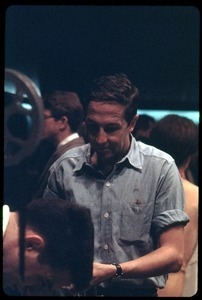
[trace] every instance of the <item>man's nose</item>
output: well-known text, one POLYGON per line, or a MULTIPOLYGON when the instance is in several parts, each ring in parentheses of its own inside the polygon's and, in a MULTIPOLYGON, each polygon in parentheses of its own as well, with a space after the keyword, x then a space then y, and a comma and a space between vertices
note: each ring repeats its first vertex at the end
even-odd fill
POLYGON ((107 135, 105 131, 101 128, 100 129, 97 135, 96 139, 97 143, 101 143, 99 144, 104 143, 107 141, 107 135))

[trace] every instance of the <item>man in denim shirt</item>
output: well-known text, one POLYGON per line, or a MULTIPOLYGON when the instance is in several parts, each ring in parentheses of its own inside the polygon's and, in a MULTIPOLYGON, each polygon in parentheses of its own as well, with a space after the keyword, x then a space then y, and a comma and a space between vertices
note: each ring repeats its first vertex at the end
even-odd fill
POLYGON ((178 272, 182 264, 184 248, 184 227, 189 220, 187 216, 183 211, 184 205, 184 195, 179 172, 173 159, 170 155, 144 143, 136 141, 131 133, 134 128, 138 118, 137 111, 137 102, 138 90, 124 73, 99 78, 94 81, 87 96, 86 119, 86 128, 89 144, 77 147, 64 153, 50 168, 48 184, 44 192, 44 198, 51 197, 62 198, 68 201, 75 201, 90 208, 95 230, 94 251, 94 262, 93 279, 86 296, 156 296, 156 288, 165 286, 168 272, 178 272))

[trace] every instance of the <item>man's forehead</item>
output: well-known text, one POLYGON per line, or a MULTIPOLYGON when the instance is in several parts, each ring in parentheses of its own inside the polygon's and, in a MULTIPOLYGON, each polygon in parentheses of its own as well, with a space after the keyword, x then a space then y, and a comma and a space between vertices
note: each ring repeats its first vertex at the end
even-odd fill
POLYGON ((111 118, 115 120, 119 120, 123 118, 124 118, 125 107, 117 103, 99 102, 91 102, 91 104, 89 106, 86 119, 88 120, 92 120, 97 117, 97 118, 100 117, 111 118))

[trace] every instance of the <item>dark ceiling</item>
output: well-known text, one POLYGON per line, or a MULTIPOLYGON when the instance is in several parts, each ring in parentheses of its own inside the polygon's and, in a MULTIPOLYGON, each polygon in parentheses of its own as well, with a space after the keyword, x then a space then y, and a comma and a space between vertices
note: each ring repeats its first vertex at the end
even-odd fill
POLYGON ((199 100, 199 23, 200 13, 195 6, 103 6, 53 5, 15 5, 8 8, 5 15, 5 66, 19 70, 38 82, 42 93, 55 89, 75 90, 83 99, 88 81, 103 74, 110 74, 114 72, 125 72, 134 82, 140 90, 140 108, 149 109, 171 109, 198 110, 199 100))

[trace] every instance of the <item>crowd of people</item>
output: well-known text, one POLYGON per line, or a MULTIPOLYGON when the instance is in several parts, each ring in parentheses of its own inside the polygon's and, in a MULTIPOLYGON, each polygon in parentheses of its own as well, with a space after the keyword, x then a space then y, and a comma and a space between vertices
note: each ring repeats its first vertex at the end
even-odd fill
MULTIPOLYGON (((197 125, 189 119, 175 115, 169 115, 158 122, 152 117, 138 114, 138 89, 125 73, 116 73, 111 75, 102 76, 94 80, 86 93, 85 107, 76 92, 54 90, 42 97, 44 104, 44 117, 43 140, 26 166, 32 179, 29 200, 20 212, 14 211, 9 213, 9 206, 4 207, 7 212, 3 215, 5 223, 3 243, 3 274, 4 292, 9 295, 52 295, 67 296, 71 295, 117 297, 122 296, 147 297, 192 296, 197 292, 198 256, 198 183, 192 162, 195 158, 195 166, 197 170, 198 138, 197 125), (24 227, 24 247, 18 243, 20 228, 24 227), (41 166, 40 163, 39 148, 45 158, 41 166), (26 215, 24 226, 20 221, 23 213, 26 215), (20 277, 18 270, 21 263, 24 268, 20 277), (16 257, 23 248, 24 250, 20 260, 16 257), (44 153, 47 142, 51 150, 44 153), (39 163, 40 169, 35 168, 35 162, 39 163)), ((9 194, 5 196, 4 204, 9 204, 9 194)), ((24 189, 22 184, 18 189, 24 189)))

